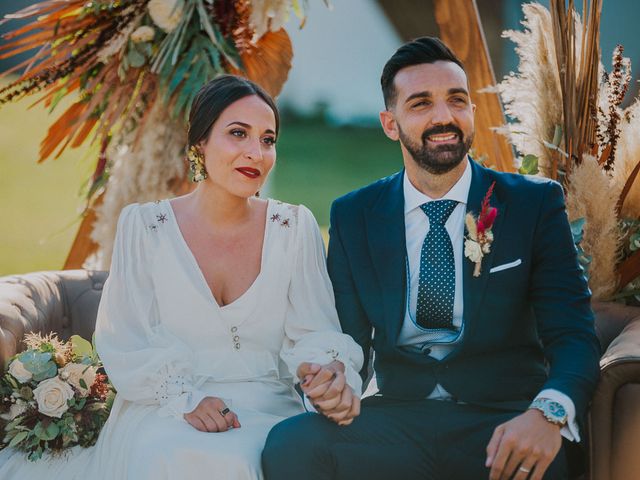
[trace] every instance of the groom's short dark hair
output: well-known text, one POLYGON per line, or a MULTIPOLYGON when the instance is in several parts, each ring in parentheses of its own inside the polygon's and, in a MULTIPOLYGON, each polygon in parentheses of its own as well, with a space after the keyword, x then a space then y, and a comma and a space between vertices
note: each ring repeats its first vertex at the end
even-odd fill
POLYGON ((395 88, 394 81, 396 74, 403 68, 415 65, 433 63, 437 61, 449 61, 459 65, 464 71, 464 66, 458 57, 439 39, 435 37, 420 37, 400 47, 387 62, 384 67, 381 78, 381 83, 385 106, 388 109, 396 100, 397 93, 395 88))

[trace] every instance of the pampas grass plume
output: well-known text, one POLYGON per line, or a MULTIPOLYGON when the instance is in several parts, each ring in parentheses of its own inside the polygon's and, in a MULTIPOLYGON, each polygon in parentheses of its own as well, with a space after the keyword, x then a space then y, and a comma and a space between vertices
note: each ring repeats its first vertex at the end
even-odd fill
POLYGON ((574 167, 568 182, 567 193, 567 211, 570 221, 586 218, 583 239, 581 245, 586 253, 592 260, 589 269, 589 285, 592 291, 594 300, 607 300, 615 291, 617 286, 616 265, 619 259, 621 236, 616 214, 616 205, 621 188, 616 187, 607 173, 599 166, 596 158, 590 155, 585 155, 582 162, 574 167))

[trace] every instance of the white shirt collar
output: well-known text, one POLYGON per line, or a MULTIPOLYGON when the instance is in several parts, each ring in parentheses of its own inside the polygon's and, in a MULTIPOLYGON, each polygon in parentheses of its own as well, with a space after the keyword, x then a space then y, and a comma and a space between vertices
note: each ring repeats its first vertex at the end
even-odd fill
MULTIPOLYGON (((468 158, 466 160, 466 166, 462 176, 440 200, 448 199, 453 200, 466 205, 471 184, 472 174, 468 158)), ((421 192, 411 183, 405 169, 403 182, 404 204, 404 211, 405 215, 414 209, 427 202, 435 200, 421 192)))

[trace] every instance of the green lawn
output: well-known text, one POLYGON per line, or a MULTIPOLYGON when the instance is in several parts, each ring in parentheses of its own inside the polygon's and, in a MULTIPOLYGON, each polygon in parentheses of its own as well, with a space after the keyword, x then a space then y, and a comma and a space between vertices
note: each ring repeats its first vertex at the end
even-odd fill
MULTIPOLYGON (((84 204, 80 192, 83 182, 92 170, 95 156, 86 149, 68 151, 60 158, 37 165, 39 143, 53 118, 42 108, 26 109, 34 100, 28 99, 0 107, 0 220, 2 227, 0 245, 0 275, 48 269, 56 269, 62 266, 79 225, 78 216, 84 204)), ((395 171, 401 166, 399 147, 384 137, 381 129, 351 128, 332 128, 320 122, 289 118, 283 121, 283 129, 278 146, 278 162, 267 191, 270 196, 292 203, 304 203, 313 211, 321 225, 327 227, 330 203, 335 197, 395 171)))

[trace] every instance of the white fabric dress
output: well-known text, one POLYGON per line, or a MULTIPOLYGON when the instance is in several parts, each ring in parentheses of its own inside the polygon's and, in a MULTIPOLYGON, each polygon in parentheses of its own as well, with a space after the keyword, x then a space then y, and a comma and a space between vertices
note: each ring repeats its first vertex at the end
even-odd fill
POLYGON ((269 200, 260 273, 249 289, 233 303, 219 307, 179 229, 170 202, 166 201, 125 207, 119 219, 111 269, 99 309, 96 330, 97 347, 108 374, 118 392, 114 407, 95 447, 85 449, 77 448, 61 458, 44 457, 35 464, 26 460, 24 454, 5 451, 0 453, 0 479, 179 479, 261 479, 260 456, 268 432, 278 421, 304 411, 299 395, 294 390, 296 368, 304 361, 326 364, 336 358, 345 364, 348 384, 359 394, 362 386, 358 373, 363 359, 361 348, 348 336, 341 333, 325 263, 324 249, 317 223, 308 209, 269 200), (204 396, 221 397, 238 416, 242 427, 221 433, 201 433, 183 420, 183 414, 192 411, 204 396))

